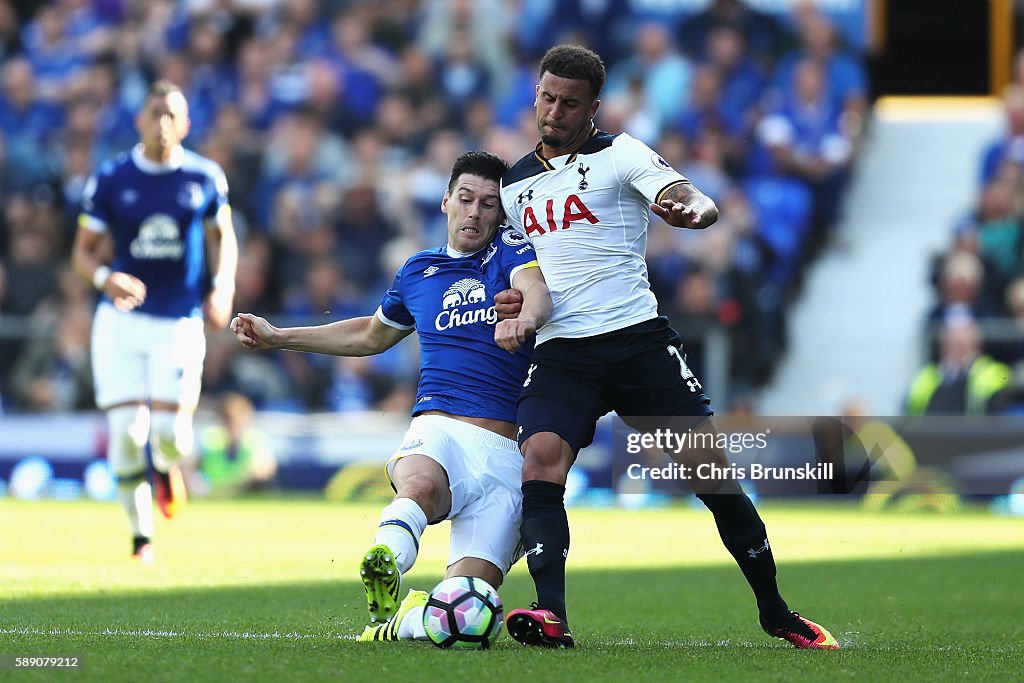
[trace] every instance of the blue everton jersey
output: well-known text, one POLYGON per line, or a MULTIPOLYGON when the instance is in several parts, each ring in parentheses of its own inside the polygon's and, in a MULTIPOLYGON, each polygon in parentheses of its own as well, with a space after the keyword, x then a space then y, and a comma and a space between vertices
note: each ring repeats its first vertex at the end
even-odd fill
POLYGON ((383 297, 377 316, 384 323, 400 329, 416 329, 420 342, 420 375, 413 415, 430 410, 440 410, 454 415, 515 421, 517 400, 533 348, 532 340, 512 354, 500 348, 493 338, 498 320, 492 297, 510 287, 512 278, 520 269, 537 266, 534 249, 520 232, 500 228, 498 233, 488 246, 469 256, 451 256, 446 247, 420 252, 409 259, 396 275, 392 286, 383 297))
POLYGON ((206 261, 204 221, 213 218, 227 203, 227 184, 223 172, 217 164, 183 148, 177 148, 167 164, 159 164, 144 158, 140 146, 105 163, 88 185, 83 199, 82 225, 98 232, 110 232, 114 242, 113 270, 133 274, 147 286, 146 300, 136 311, 162 317, 190 317, 200 315, 209 280, 206 261))

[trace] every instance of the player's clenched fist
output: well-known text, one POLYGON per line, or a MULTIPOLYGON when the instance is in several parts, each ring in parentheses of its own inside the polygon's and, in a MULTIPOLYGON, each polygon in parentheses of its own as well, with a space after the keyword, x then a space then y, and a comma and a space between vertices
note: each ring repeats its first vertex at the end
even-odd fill
POLYGON ((522 309, 523 295, 518 289, 512 288, 501 291, 495 295, 495 309, 498 315, 498 319, 502 321, 516 318, 522 309))
POLYGON ((276 348, 275 338, 278 330, 265 319, 256 315, 245 313, 240 313, 231 320, 230 329, 242 346, 255 349, 269 349, 276 348))

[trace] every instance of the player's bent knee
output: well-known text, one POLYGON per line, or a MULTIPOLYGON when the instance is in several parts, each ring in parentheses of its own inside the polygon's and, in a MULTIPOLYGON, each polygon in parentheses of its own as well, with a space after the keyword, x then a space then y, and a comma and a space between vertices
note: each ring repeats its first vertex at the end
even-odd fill
POLYGON ((159 455, 175 463, 192 452, 194 439, 192 415, 190 412, 180 411, 157 410, 152 413, 152 436, 155 456, 159 455))
POLYGON ((467 557, 459 560, 448 567, 444 578, 449 578, 457 576, 466 576, 479 577, 496 589, 500 587, 504 578, 500 569, 492 563, 484 559, 472 557, 467 557))
POLYGON ((547 481, 564 484, 568 472, 575 458, 575 454, 570 446, 566 441, 556 434, 548 432, 543 432, 532 435, 522 444, 521 449, 524 458, 523 467, 523 481, 538 480, 547 481))
POLYGON ((108 438, 107 456, 110 467, 119 477, 129 477, 145 469, 144 447, 148 438, 150 427, 150 416, 148 408, 141 404, 134 404, 114 407, 107 410, 108 438))

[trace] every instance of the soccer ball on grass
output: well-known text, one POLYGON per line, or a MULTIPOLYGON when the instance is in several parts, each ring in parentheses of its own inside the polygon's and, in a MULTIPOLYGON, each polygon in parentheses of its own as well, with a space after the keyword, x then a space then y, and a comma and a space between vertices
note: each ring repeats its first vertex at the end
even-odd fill
POLYGON ((431 592, 422 616, 426 632, 431 641, 440 648, 466 649, 487 649, 493 644, 501 630, 503 618, 502 602, 496 590, 485 581, 475 577, 454 577, 443 580, 431 592))

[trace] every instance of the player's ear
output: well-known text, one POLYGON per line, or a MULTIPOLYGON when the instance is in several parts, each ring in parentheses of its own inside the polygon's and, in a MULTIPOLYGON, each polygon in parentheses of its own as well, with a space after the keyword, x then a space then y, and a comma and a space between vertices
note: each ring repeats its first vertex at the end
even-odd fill
POLYGON ((601 100, 595 99, 591 105, 590 118, 593 120, 601 104, 601 100))
POLYGON ((447 215, 447 206, 450 194, 450 193, 446 191, 443 197, 441 204, 441 212, 447 215))

